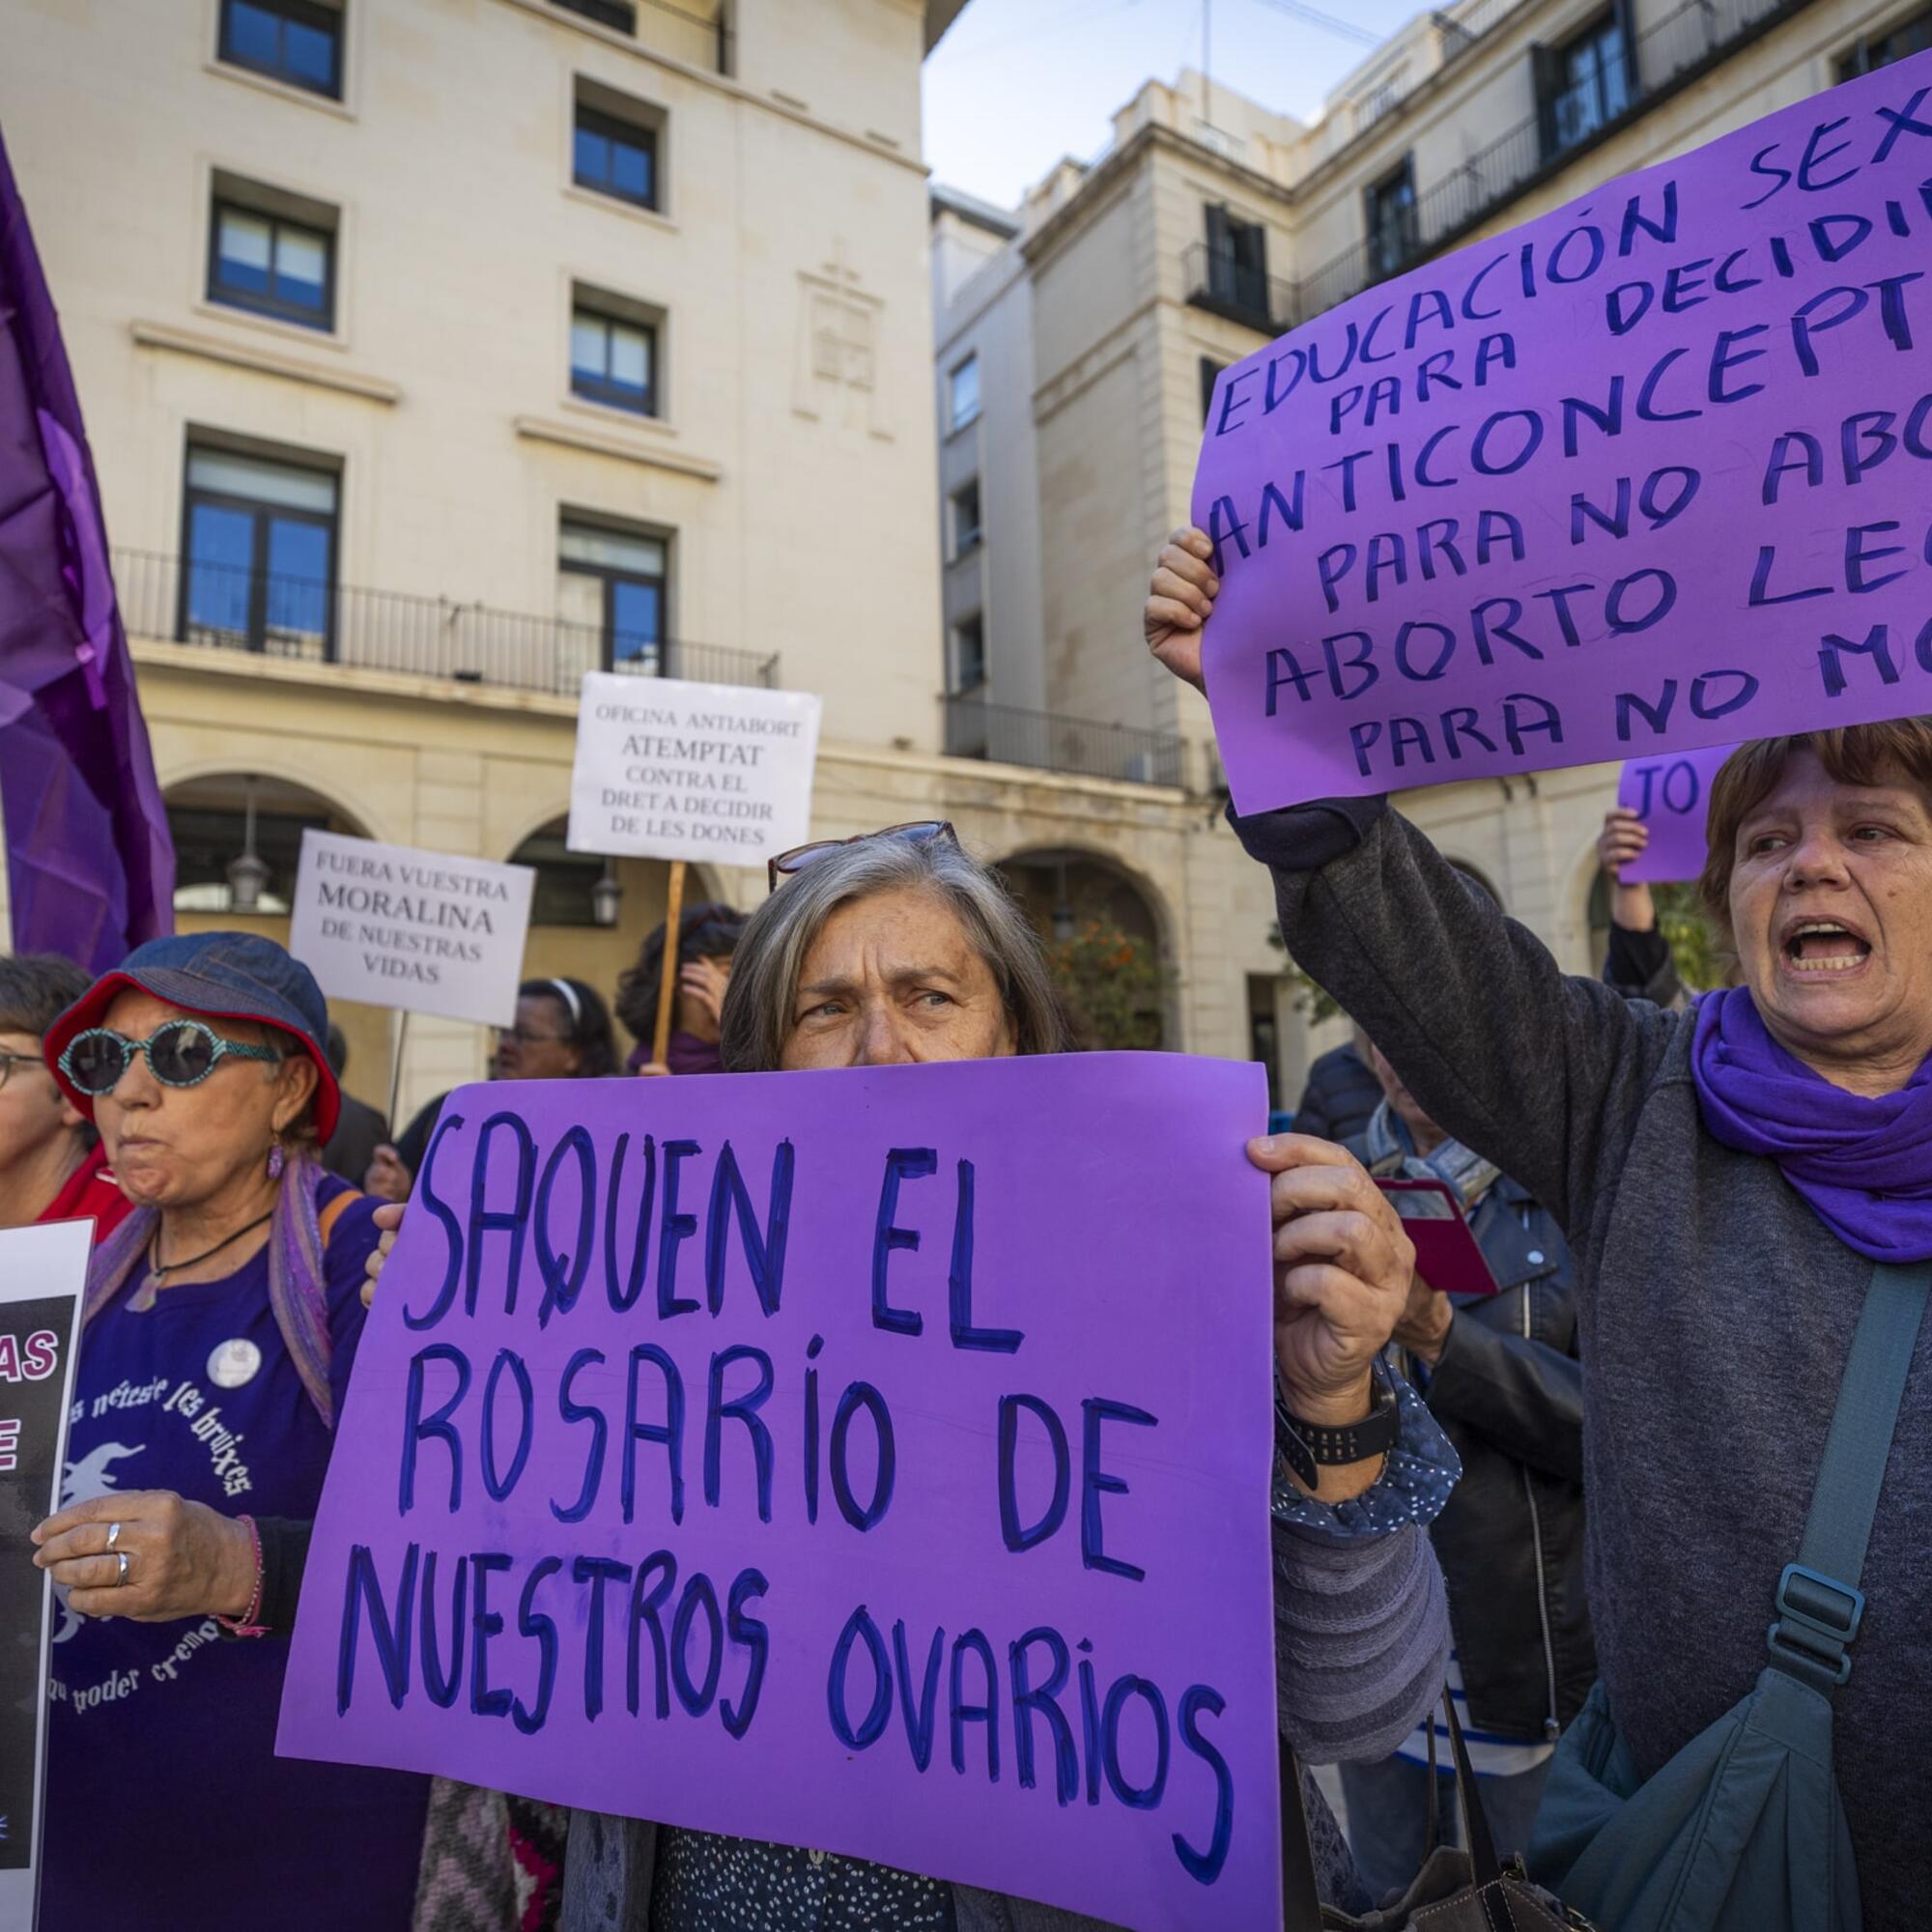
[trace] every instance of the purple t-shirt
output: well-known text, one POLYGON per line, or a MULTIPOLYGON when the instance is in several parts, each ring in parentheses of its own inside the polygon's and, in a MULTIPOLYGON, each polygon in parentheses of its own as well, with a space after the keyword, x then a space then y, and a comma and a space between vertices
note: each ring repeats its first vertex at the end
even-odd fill
MULTIPOLYGON (((272 1925, 276 1932, 402 1932, 411 1919, 428 1782, 418 1776, 276 1758, 273 1747, 288 1645, 278 1638, 226 1640, 211 1618, 161 1624, 76 1617, 58 1604, 53 1640, 41 1932, 142 1932, 205 1923, 272 1925)), ((332 1442, 287 1352, 269 1301, 267 1248, 227 1279, 162 1289, 148 1313, 130 1311, 127 1293, 86 1328, 71 1422, 62 1505, 119 1491, 170 1489, 228 1515, 314 1517, 332 1442)), ((362 1326, 362 1264, 377 1239, 372 1202, 355 1201, 332 1227, 326 1266, 337 1415, 362 1326)), ((322 1198, 344 1191, 331 1176, 322 1198)))

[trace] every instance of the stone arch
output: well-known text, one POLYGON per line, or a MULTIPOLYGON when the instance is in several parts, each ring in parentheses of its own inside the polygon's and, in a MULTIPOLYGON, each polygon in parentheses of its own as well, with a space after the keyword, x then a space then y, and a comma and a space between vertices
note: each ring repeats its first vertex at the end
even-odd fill
POLYGON ((307 827, 360 838, 376 837, 361 814, 311 781, 309 776, 267 759, 241 772, 229 761, 207 761, 165 779, 162 792, 176 844, 178 871, 175 905, 178 913, 227 914, 235 910, 224 874, 227 864, 241 853, 245 839, 250 796, 255 804, 256 852, 270 867, 259 909, 264 916, 286 915, 302 832, 307 827))
POLYGON ((1555 937, 1554 950, 1564 970, 1593 976, 1602 972, 1610 928, 1610 881, 1598 861, 1596 836, 1592 836, 1574 859, 1560 902, 1564 917, 1564 930, 1555 937))
POLYGON ((1179 986, 1172 970, 1178 956, 1174 916, 1163 894, 1146 876, 1108 852, 1082 844, 1023 847, 995 865, 1044 941, 1074 940, 1087 923, 1104 923, 1146 944, 1167 979, 1148 1009, 1154 1037, 1141 1043, 1168 1047, 1179 1039, 1179 986))
MULTIPOLYGON (((605 858, 569 852, 565 844, 568 812, 539 815, 503 857, 511 863, 533 865, 538 873, 524 968, 525 978, 571 977, 594 987, 613 1009, 620 977, 635 964, 645 938, 666 917, 670 867, 667 861, 630 857, 605 858), (593 890, 608 865, 619 888, 614 924, 599 924, 594 915, 593 890)), ((687 866, 685 906, 708 899, 726 899, 710 867, 687 866)), ((620 1046, 627 1036, 619 1026, 620 1046)))
MULTIPOLYGON (((183 932, 236 928, 260 934, 286 946, 290 937, 289 897, 294 886, 302 832, 306 827, 360 838, 372 837, 372 829, 361 816, 298 769, 270 756, 238 772, 234 760, 207 760, 173 770, 162 788, 177 854, 176 928, 183 932), (253 911, 236 910, 225 869, 244 849, 250 788, 255 800, 255 852, 270 868, 253 911)), ((393 1041, 388 1009, 332 998, 328 1007, 348 1047, 348 1082, 359 1095, 380 1103, 388 1090, 393 1041)))

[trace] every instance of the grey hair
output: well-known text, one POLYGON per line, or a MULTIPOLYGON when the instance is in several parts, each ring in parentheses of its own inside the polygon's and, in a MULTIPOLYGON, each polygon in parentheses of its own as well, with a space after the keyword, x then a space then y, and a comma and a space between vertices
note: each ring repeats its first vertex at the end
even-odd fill
POLYGON ((994 977, 1020 1055, 1065 1052, 1069 1044, 1065 1013, 1049 976, 1040 939, 997 874, 950 840, 878 837, 828 851, 781 884, 750 920, 737 943, 722 1015, 722 1056, 730 1072, 779 1069, 807 952, 831 915, 845 904, 885 892, 923 889, 947 902, 994 977))

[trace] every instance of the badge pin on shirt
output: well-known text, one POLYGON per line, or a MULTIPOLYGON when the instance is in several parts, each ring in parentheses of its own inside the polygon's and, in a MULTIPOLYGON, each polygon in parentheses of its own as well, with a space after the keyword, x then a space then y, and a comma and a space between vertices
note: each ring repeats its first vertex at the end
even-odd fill
POLYGON ((263 1359, 261 1350, 253 1341, 245 1338, 237 1338, 221 1343, 213 1350, 208 1363, 208 1377, 218 1387, 225 1389, 239 1388, 252 1379, 260 1370, 263 1359))

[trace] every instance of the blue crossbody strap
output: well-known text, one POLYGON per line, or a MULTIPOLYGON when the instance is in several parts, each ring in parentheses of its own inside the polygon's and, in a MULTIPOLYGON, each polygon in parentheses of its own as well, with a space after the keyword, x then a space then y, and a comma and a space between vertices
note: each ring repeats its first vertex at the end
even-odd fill
POLYGON ((1862 1620, 1865 1599, 1859 1587, 1903 1395, 1932 1284, 1932 1262, 1909 1267, 1876 1264, 1850 1350, 1813 1493, 1798 1561, 1785 1566, 1775 1597, 1778 1615, 1767 1637, 1775 1666, 1814 1687, 1828 1690, 1847 1682, 1853 1668, 1849 1649, 1862 1620))

